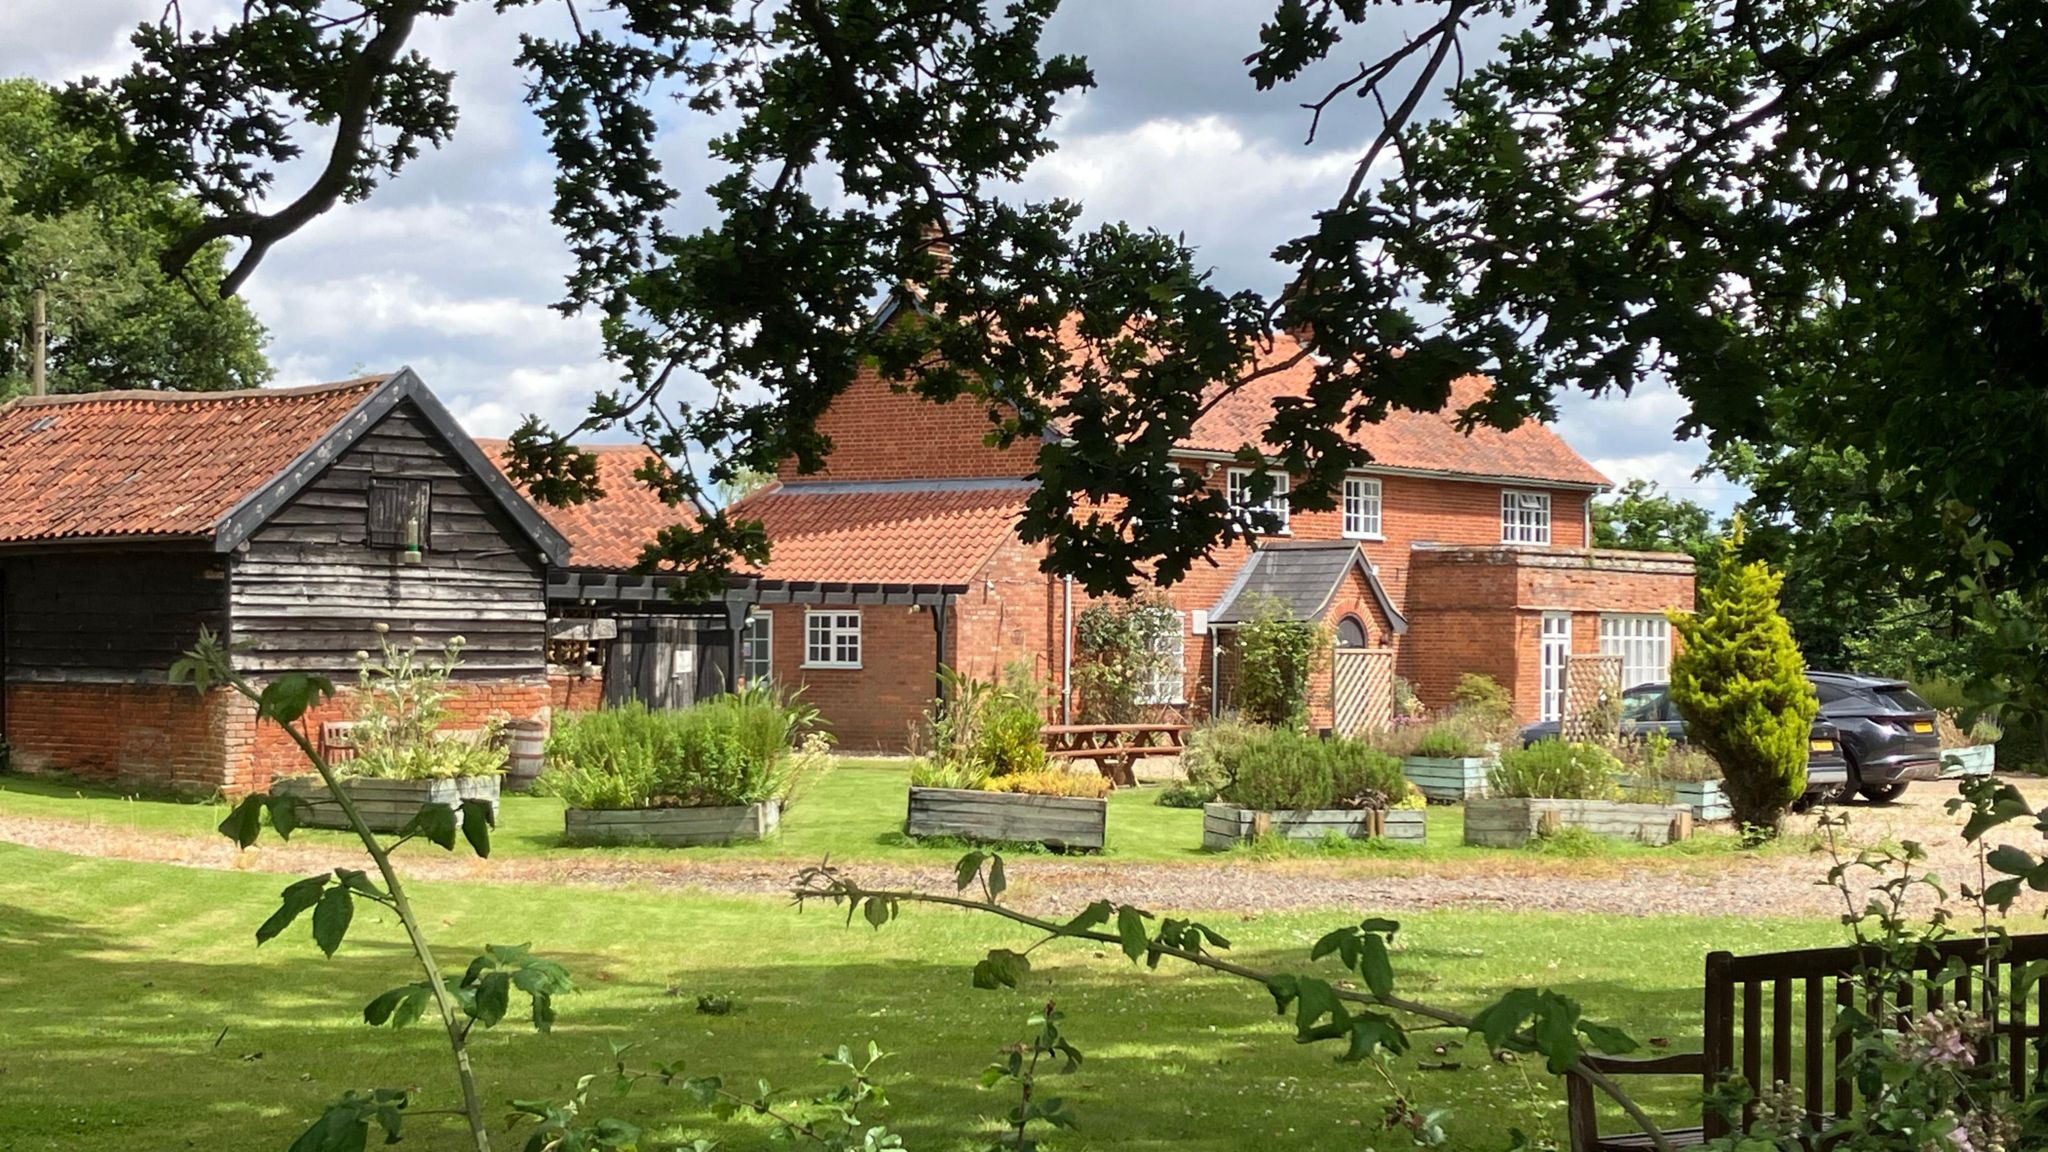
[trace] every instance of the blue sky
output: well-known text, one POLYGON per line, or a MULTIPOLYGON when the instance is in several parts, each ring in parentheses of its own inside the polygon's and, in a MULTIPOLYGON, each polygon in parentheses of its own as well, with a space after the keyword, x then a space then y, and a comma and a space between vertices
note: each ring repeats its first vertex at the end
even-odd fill
MULTIPOLYGON (((369 200, 331 213, 272 253, 245 292, 270 331, 279 384, 302 384, 410 363, 477 435, 504 435, 527 411, 570 424, 593 393, 615 381, 600 352, 596 320, 552 311, 569 260, 547 217, 552 170, 522 99, 523 79, 511 65, 519 31, 555 32, 560 9, 550 5, 497 17, 489 4, 473 0, 453 18, 426 23, 416 42, 439 66, 455 68, 461 122, 450 146, 422 157, 369 200)), ((1093 220, 1124 219, 1186 234, 1225 286, 1277 287, 1282 275, 1267 254, 1340 192, 1367 125, 1352 107, 1309 148, 1300 92, 1258 93, 1244 76, 1241 58, 1254 47, 1265 0, 1070 0, 1051 30, 1052 47, 1089 56, 1099 88, 1063 105, 1058 152, 1034 167, 1026 190, 1079 199, 1093 220)), ((1572 445, 1617 482, 1641 476, 1724 510, 1738 494, 1723 481, 1692 479, 1704 446, 1672 437, 1685 405, 1669 390, 1652 389, 1627 399, 1569 398, 1557 428, 1572 445)), ((162 13, 164 0, 8 0, 0 5, 0 73, 62 81, 124 68, 129 29, 162 13)), ((713 126, 677 108, 664 145, 672 183, 697 189, 714 176, 702 153, 713 126)), ((201 26, 230 9, 221 0, 185 0, 185 26, 201 26)), ((1341 47, 1339 62, 1374 55, 1368 42, 1341 47)), ((1393 24, 1373 36, 1399 36, 1393 24)))

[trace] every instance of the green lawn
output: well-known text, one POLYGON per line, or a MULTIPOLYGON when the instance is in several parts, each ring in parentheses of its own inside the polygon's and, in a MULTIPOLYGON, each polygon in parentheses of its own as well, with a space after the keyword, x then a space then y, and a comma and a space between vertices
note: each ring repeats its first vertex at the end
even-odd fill
MULTIPOLYGON (((908 783, 907 760, 849 759, 784 816, 779 836, 762 843, 696 849, 574 848, 563 844, 561 803, 545 797, 506 796, 495 848, 501 856, 591 857, 598 854, 656 860, 682 857, 762 857, 793 860, 950 861, 960 852, 959 844, 919 844, 901 834, 908 783)), ((210 836, 227 810, 225 804, 135 796, 113 789, 71 782, 0 776, 0 814, 41 817, 160 832, 210 836)), ((1156 803, 1161 790, 1157 785, 1117 791, 1110 799, 1106 856, 1143 862, 1216 858, 1202 851, 1200 810, 1167 808, 1156 803)), ((1481 864, 1502 858, 1502 850, 1464 847, 1461 809, 1452 805, 1429 808, 1429 840, 1424 849, 1378 845, 1354 848, 1345 853, 1366 863, 1378 857, 1394 868, 1414 859, 1481 864)), ((1735 838, 1717 830, 1704 830, 1692 841, 1673 850, 1611 842, 1592 846, 1598 856, 1630 858, 1726 853, 1735 849, 1735 838)), ((294 835, 351 844, 350 834, 309 830, 294 835)))
MULTIPOLYGON (((1088 1064, 1060 1088, 1084 1125, 1057 1149, 1186 1150, 1399 1148, 1371 1128, 1387 1094, 1369 1069, 1334 1064, 1331 1050, 1296 1046, 1261 989, 1167 965, 1148 973, 1112 951, 1061 945, 1042 950, 1022 991, 972 990, 967 969, 985 948, 1029 942, 999 922, 922 907, 880 932, 764 898, 468 884, 420 885, 415 898, 451 969, 484 942, 527 942, 569 964, 580 982, 552 1036, 507 1025, 478 1037, 477 1062, 491 1100, 561 1095, 606 1061, 609 1042, 639 1042, 651 1058, 686 1058, 694 1071, 821 1089, 832 1083, 813 1061, 832 1045, 876 1040, 894 1054, 888 1118, 914 1149, 953 1152, 980 1147, 1008 1100, 977 1087, 977 1073, 1043 998, 1057 998, 1088 1064), (698 993, 731 994, 739 1010, 717 1018, 694 1011, 698 993)), ((424 1107, 447 1106, 453 1086, 431 1030, 369 1030, 356 1015, 373 993, 413 978, 395 925, 366 905, 341 953, 322 960, 300 927, 258 950, 251 937, 285 880, 274 876, 84 859, 0 844, 0 1150, 283 1149, 317 1107, 349 1086, 414 1085, 424 1107)), ((1487 991, 1542 984, 1578 997, 1595 1016, 1681 1048, 1696 1044, 1700 957, 1716 946, 1752 950, 1831 943, 1839 930, 1822 921, 1570 917, 1486 911, 1409 915, 1399 940, 1398 975, 1407 993, 1469 1008, 1487 991)), ((1420 1103, 1453 1108, 1453 1147, 1494 1149, 1508 1126, 1560 1129, 1559 1087, 1534 1068, 1494 1064, 1470 1047, 1437 1053, 1423 1058, 1461 1064, 1456 1071, 1401 1071, 1420 1103)), ((1299 968, 1320 931, 1370 910, 1212 919, 1254 963, 1299 968)), ((712 1135, 731 1148, 766 1147, 765 1132, 704 1123, 679 1099, 644 1090, 622 1099, 600 1089, 598 1109, 655 1125, 667 1136, 712 1135)), ((128 817, 155 827, 205 827, 208 809, 134 805, 128 817)), ((874 837, 824 818, 789 832, 812 849, 874 837)), ((405 1147, 455 1149, 457 1134, 429 1119, 410 1132, 405 1147)), ((6 805, 17 812, 52 802, 10 782, 6 805)), ((546 816, 535 804, 516 821, 540 839, 546 816)), ((1165 834, 1148 851, 1185 850, 1165 834)), ((1012 875, 1027 878, 1033 861, 1016 859, 1012 875)), ((1683 1100, 1683 1083, 1669 1085, 1666 1104, 1683 1100)))

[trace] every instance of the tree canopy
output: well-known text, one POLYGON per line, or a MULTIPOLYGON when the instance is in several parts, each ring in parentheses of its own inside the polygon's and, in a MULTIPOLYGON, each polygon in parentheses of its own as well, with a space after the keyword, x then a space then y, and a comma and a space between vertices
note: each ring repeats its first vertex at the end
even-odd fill
POLYGON ((134 177, 104 163, 122 147, 116 125, 91 126, 63 122, 55 92, 31 80, 0 80, 0 400, 28 390, 30 374, 30 328, 35 290, 45 291, 48 330, 47 385, 53 393, 125 388, 219 389, 257 386, 271 375, 262 350, 264 331, 243 300, 218 295, 225 245, 213 245, 194 255, 175 280, 159 270, 158 255, 201 220, 200 209, 173 185, 134 177))
MULTIPOLYGON (((2039 0, 1606 0, 1435 0, 1418 35, 1336 80, 1308 112, 1311 138, 1345 107, 1376 110, 1378 122, 1347 183, 1278 255, 1293 271, 1279 292, 1212 282, 1189 243, 1140 227, 1079 228, 1076 205, 1018 198, 1010 181, 1051 149, 1055 102, 1092 82, 1085 62, 1040 52, 1052 0, 784 0, 759 5, 622 0, 561 36, 527 35, 520 58, 559 170, 555 215, 577 259, 561 307, 597 310, 624 385, 594 406, 589 427, 626 424, 676 459, 707 452, 712 481, 789 456, 814 465, 825 448, 813 420, 866 360, 926 398, 984 406, 995 439, 1044 437, 1023 534, 1095 592, 1126 591, 1141 574, 1172 580, 1244 529, 1247 516, 1171 462, 1170 447, 1217 395, 1281 367, 1309 366, 1314 381, 1242 455, 1282 462, 1297 506, 1327 507, 1341 473, 1365 460, 1343 431, 1397 407, 1440 410, 1453 380, 1477 371, 1495 382, 1460 418, 1506 425, 1550 412, 1564 390, 1624 391, 1661 376, 1690 402, 1681 430, 1753 448, 1767 482, 1797 473, 1771 437, 1791 425, 1817 450, 1858 454, 1884 522, 1871 526, 1870 552, 1916 586, 1953 586, 1961 535, 1997 540, 1993 583, 2035 582, 2048 564, 2048 455, 2037 373, 2048 346, 2040 284, 2048 206, 2036 148, 2048 126, 2048 37, 2039 0), (672 98, 734 118, 711 148, 722 165, 709 221, 685 221, 657 160, 657 107, 672 98), (910 284, 915 323, 868 325, 872 292, 910 284), (711 384, 710 399, 656 404, 665 386, 695 374, 711 384), (1435 91, 1446 99, 1441 116, 1418 114, 1435 91)), ((410 45, 417 25, 452 15, 459 0, 252 0, 229 25, 179 36, 173 20, 137 32, 142 59, 127 75, 73 92, 78 108, 119 115, 133 132, 139 169, 192 190, 207 217, 166 249, 171 270, 222 238, 243 245, 221 288, 232 293, 274 245, 335 204, 362 198, 455 128, 448 74, 410 45), (318 128, 334 136, 315 180, 273 198, 273 181, 318 128)), ((1379 0, 1280 0, 1245 61, 1260 88, 1322 76, 1343 42, 1391 18, 1379 0)), ((521 440, 523 478, 559 498, 575 495, 574 463, 537 427, 521 440)), ((699 563, 759 538, 720 515, 669 540, 672 559, 699 563)))

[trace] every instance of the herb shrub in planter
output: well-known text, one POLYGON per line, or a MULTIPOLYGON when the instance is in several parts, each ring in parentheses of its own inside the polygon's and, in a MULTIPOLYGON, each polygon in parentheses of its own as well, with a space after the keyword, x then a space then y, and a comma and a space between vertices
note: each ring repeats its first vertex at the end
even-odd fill
POLYGON ((1348 738, 1317 739, 1286 728, 1266 728, 1225 722, 1204 727, 1191 740, 1189 790, 1210 799, 1204 804, 1203 848, 1224 849, 1269 835, 1297 841, 1319 841, 1332 836, 1347 839, 1379 838, 1420 844, 1426 831, 1423 797, 1404 779, 1400 760, 1360 740, 1348 738))
POLYGON ((1033 843, 1060 849, 1100 850, 1105 844, 1109 780, 1099 775, 1068 772, 1049 767, 1041 739, 1040 692, 1023 676, 998 685, 946 671, 947 706, 928 708, 919 734, 923 752, 913 766, 904 833, 913 838, 943 837, 985 842, 1033 843))
POLYGON ((1719 764, 1702 750, 1674 743, 1661 732, 1652 732, 1643 740, 1626 742, 1620 750, 1624 773, 1617 782, 1628 799, 1645 803, 1686 805, 1698 821, 1731 820, 1733 812, 1724 787, 1719 764))
MULTIPOLYGON (((373 832, 395 833, 404 829, 425 804, 444 804, 453 808, 459 825, 464 800, 486 800, 495 816, 506 755, 499 742, 500 720, 473 731, 447 731, 449 682, 461 662, 462 637, 452 637, 437 654, 422 656, 418 638, 402 648, 388 640, 386 625, 378 624, 379 654, 357 653, 359 671, 348 757, 333 764, 339 783, 373 832)), ((318 776, 308 775, 276 780, 271 792, 294 799, 301 824, 314 828, 348 829, 349 823, 341 805, 318 776)))
POLYGON ((1593 834, 1659 845, 1690 836, 1694 814, 1685 806, 1619 802, 1619 764, 1613 755, 1597 745, 1552 739, 1504 751, 1489 778, 1489 796, 1468 802, 1465 812, 1465 844, 1517 848, 1531 839, 1575 827, 1593 834))
POLYGON ((692 846, 762 839, 776 831, 782 811, 833 767, 827 737, 813 730, 817 713, 778 697, 765 684, 677 710, 650 709, 639 703, 561 718, 548 744, 549 767, 539 786, 565 802, 564 835, 572 843, 692 846))
POLYGON ((1981 716, 1965 729, 1954 712, 1942 711, 1936 715, 1942 747, 1941 775, 1945 778, 1990 775, 1996 768, 1996 745, 2003 735, 2002 728, 1988 716, 1981 716))
POLYGON ((1493 759, 1485 737, 1474 724, 1463 717, 1454 715, 1432 724, 1417 735, 1402 758, 1403 774, 1431 801, 1458 803, 1486 794, 1493 759))

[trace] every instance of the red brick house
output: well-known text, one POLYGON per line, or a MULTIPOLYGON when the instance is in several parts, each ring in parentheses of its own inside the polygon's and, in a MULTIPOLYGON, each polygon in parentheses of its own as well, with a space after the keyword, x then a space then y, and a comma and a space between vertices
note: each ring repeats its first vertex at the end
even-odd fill
MULTIPOLYGON (((1182 677, 1157 687, 1155 701, 1199 718, 1217 708, 1216 684, 1229 681, 1227 632, 1241 621, 1252 590, 1279 589, 1296 612, 1325 622, 1341 647, 1372 652, 1431 706, 1444 704, 1462 672, 1484 672, 1510 688, 1523 718, 1552 717, 1564 706, 1566 661, 1573 654, 1620 655, 1629 684, 1663 677, 1672 644, 1662 611, 1693 603, 1693 565, 1685 556, 1590 549, 1590 502, 1609 482, 1544 425, 1461 433, 1447 414, 1396 413, 1355 433, 1374 461, 1347 478, 1340 509, 1290 513, 1276 496, 1284 531, 1228 548, 1169 592, 1181 620, 1182 677)), ((1021 660, 1068 698, 1068 636, 1085 598, 1038 568, 1042 552, 1019 542, 1013 528, 1031 483, 1035 445, 989 446, 985 414, 969 404, 938 406, 898 393, 869 373, 836 400, 819 424, 834 444, 823 471, 805 476, 786 465, 776 484, 740 503, 735 512, 764 521, 774 550, 753 594, 743 673, 802 685, 850 748, 900 749, 931 691, 935 666, 943 664, 986 678, 1021 660)), ((1236 492, 1247 478, 1231 462, 1240 444, 1257 441, 1275 400, 1304 388, 1308 368, 1270 375, 1212 408, 1176 455, 1186 467, 1223 492, 1236 492)), ((1454 409, 1485 384, 1469 378, 1455 389, 1454 409)), ((1323 722, 1332 721, 1328 696, 1317 704, 1323 722)))
MULTIPOLYGON (((358 651, 376 647, 376 624, 435 646, 458 634, 467 640, 456 711, 461 724, 545 716, 546 581, 549 569, 568 560, 568 544, 502 476, 411 371, 308 388, 215 393, 122 392, 20 399, 0 408, 0 729, 16 767, 236 793, 265 787, 273 774, 301 763, 280 731, 256 726, 250 704, 219 688, 206 695, 167 683, 167 669, 206 627, 238 647, 232 660, 254 680, 290 668, 352 680, 358 651)), ((311 721, 346 717, 346 698, 326 704, 311 721)))

